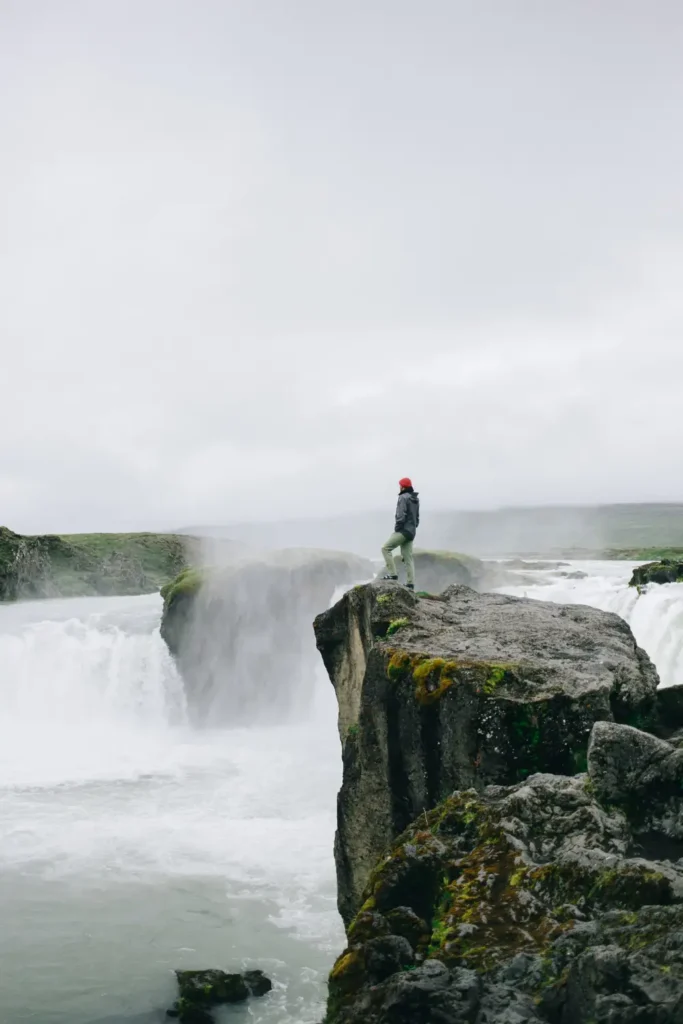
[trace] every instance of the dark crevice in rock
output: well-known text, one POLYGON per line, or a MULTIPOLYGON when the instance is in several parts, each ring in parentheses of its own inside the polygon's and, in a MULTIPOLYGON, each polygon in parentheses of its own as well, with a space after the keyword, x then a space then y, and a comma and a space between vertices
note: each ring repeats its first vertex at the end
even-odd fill
POLYGON ((425 757, 426 780, 428 807, 434 807, 442 795, 441 789, 441 736, 440 721, 437 706, 420 708, 421 742, 425 757))
POLYGON ((410 796, 410 785, 405 763, 403 747, 401 742, 400 717, 400 703, 395 697, 390 696, 387 702, 387 732, 389 785, 391 797, 391 815, 394 834, 398 835, 406 828, 414 816, 414 811, 410 796))
POLYGON ((647 832, 643 832, 636 835, 629 851, 629 856, 646 858, 654 861, 669 860, 673 862, 683 858, 683 838, 670 836, 658 831, 652 830, 647 832))

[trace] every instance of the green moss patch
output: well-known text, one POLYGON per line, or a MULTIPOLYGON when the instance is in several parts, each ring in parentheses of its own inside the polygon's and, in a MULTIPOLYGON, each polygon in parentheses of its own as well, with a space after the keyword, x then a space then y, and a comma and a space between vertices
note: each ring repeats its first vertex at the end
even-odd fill
POLYGON ((629 585, 633 587, 645 586, 651 583, 662 584, 683 582, 683 559, 670 559, 666 558, 640 566, 635 569, 631 578, 629 585))
POLYGON ((414 685, 414 697, 420 704, 427 705, 435 703, 460 679, 473 685, 475 691, 483 693, 488 696, 494 694, 503 683, 512 681, 519 666, 512 663, 499 663, 448 659, 441 657, 432 657, 422 654, 412 654, 399 650, 388 651, 387 674, 388 678, 393 681, 410 680, 414 685))
POLYGON ((410 621, 407 617, 401 617, 403 618, 396 619, 390 622, 385 635, 387 636, 391 636, 401 629, 411 624, 410 621))
POLYGON ((177 597, 185 595, 193 595, 197 593, 207 578, 206 570, 199 569, 195 567, 188 567, 179 574, 176 578, 165 585, 161 590, 161 595, 164 600, 165 606, 168 607, 177 597))

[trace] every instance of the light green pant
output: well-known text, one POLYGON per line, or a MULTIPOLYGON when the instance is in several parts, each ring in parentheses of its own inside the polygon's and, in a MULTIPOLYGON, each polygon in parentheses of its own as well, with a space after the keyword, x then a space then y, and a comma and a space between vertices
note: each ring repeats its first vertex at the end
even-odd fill
POLYGON ((406 582, 414 585, 415 579, 414 570, 413 547, 413 542, 409 540, 401 533, 395 532, 389 538, 383 547, 382 551, 388 573, 392 575, 397 575, 397 572, 393 552, 396 548, 400 547, 401 551, 401 556, 406 568, 406 582))

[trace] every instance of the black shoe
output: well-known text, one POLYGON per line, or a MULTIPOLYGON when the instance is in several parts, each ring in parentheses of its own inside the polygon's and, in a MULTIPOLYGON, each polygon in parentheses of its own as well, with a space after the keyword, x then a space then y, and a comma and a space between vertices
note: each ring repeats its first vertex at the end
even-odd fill
POLYGON ((381 579, 385 581, 398 581, 398 575, 392 575, 388 574, 381 577, 381 579))
POLYGON ((415 588, 414 584, 410 583, 407 583, 406 586, 407 589, 414 592, 415 588))

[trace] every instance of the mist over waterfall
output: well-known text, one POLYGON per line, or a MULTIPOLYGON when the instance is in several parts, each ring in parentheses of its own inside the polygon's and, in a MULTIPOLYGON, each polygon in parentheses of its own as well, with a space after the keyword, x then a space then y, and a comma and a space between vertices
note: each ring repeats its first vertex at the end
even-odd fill
POLYGON ((353 555, 293 550, 246 556, 235 562, 211 566, 200 589, 184 604, 182 594, 177 605, 170 605, 163 629, 184 679, 189 718, 193 724, 217 727, 297 720, 301 716, 308 716, 319 679, 320 664, 312 629, 313 618, 350 585, 372 577, 372 564, 353 555))

